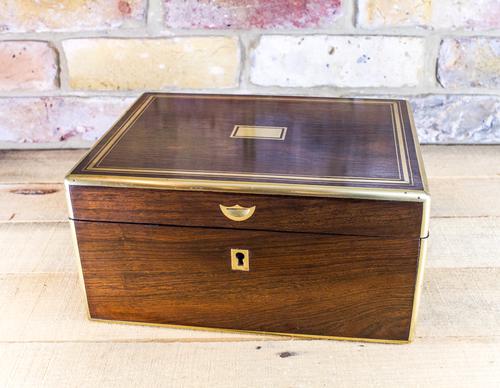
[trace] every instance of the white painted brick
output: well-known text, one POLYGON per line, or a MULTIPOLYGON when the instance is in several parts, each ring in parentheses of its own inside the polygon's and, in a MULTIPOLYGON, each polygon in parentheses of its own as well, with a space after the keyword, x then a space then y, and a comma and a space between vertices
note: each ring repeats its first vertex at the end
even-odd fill
POLYGON ((72 140, 84 140, 90 145, 102 135, 114 122, 117 118, 123 114, 134 99, 128 98, 116 98, 94 97, 90 98, 72 97, 39 97, 21 98, 0 98, 0 142, 27 143, 57 143, 72 140))
POLYGON ((487 38, 465 37, 457 39, 445 39, 441 44, 438 63, 438 79, 442 86, 451 88, 462 87, 500 88, 500 38, 487 38))
POLYGON ((500 0, 432 0, 432 24, 435 29, 455 29, 478 30, 488 30, 500 28, 500 0))
POLYGON ((262 37, 252 54, 251 80, 254 84, 266 86, 305 87, 328 85, 340 87, 392 87, 415 86, 419 83, 424 67, 424 48, 423 39, 414 37, 358 36, 337 36, 323 35, 297 36, 269 35, 262 37))
POLYGON ((381 27, 406 27, 425 26, 429 24, 431 19, 431 7, 432 1, 430 0, 358 0, 357 25, 364 28, 374 29, 381 27))
POLYGON ((474 143, 491 144, 500 144, 500 97, 494 96, 432 95, 431 95, 429 96, 411 98, 417 130, 419 134, 419 138, 422 143, 457 143, 470 144, 474 143))

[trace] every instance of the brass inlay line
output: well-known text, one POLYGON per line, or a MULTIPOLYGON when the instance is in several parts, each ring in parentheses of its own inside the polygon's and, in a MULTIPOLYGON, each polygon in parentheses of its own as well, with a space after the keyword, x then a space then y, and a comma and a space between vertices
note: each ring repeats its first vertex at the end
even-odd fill
POLYGON ((142 105, 138 107, 136 111, 121 125, 119 130, 111 137, 107 141, 99 152, 89 164, 90 167, 94 167, 98 165, 109 153, 118 142, 125 134, 130 127, 135 123, 144 111, 151 103, 154 99, 153 95, 146 98, 142 105))
MULTIPOLYGON (((407 146, 403 145, 406 141, 404 133, 404 122, 402 122, 397 107, 398 103, 394 101, 362 100, 335 99, 334 102, 381 104, 389 104, 391 111, 391 118, 393 121, 393 130, 397 135, 399 142, 395 144, 396 152, 401 151, 401 161, 397 157, 398 171, 402 165, 404 179, 401 179, 401 172, 399 172, 399 179, 364 177, 328 176, 319 177, 303 176, 284 174, 277 175, 273 174, 261 174, 237 172, 197 170, 196 171, 186 170, 176 170, 141 168, 125 168, 99 167, 99 165, 145 110, 155 98, 171 98, 175 97, 186 98, 194 98, 189 95, 168 95, 160 94, 158 95, 148 95, 141 106, 119 127, 114 135, 103 145, 101 149, 82 171, 133 173, 175 175, 186 175, 215 176, 220 175, 230 177, 246 177, 260 179, 270 178, 281 179, 315 181, 350 182, 371 183, 400 184, 406 183, 411 185, 413 180, 408 173, 408 169, 407 146)), ((219 99, 237 98, 238 99, 252 99, 255 97, 245 96, 232 96, 214 96, 219 99)), ((273 99, 277 100, 294 101, 303 101, 303 99, 282 97, 273 99)), ((333 102, 329 99, 311 99, 311 101, 318 102, 333 102)), ((197 96, 197 98, 212 98, 213 96, 197 96)))
MULTIPOLYGON (((403 173, 405 177, 406 180, 407 178, 412 186, 413 183, 413 175, 411 166, 411 162, 408 160, 406 160, 403 166, 403 173), (410 172, 409 174, 408 172, 408 168, 410 172)), ((406 130, 402 130, 398 132, 403 135, 403 140, 400 144, 400 148, 401 150, 402 148, 406 155, 409 155, 408 144, 406 137, 406 130)), ((398 125, 404 124, 404 118, 402 117, 402 113, 398 103, 394 107, 396 110, 398 119, 398 125)))

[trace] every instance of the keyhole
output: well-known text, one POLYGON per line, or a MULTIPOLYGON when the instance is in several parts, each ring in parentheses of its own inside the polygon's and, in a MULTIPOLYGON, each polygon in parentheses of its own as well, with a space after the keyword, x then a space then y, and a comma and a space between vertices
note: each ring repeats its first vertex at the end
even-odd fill
POLYGON ((231 266, 232 270, 241 271, 249 271, 250 257, 250 253, 248 250, 244 249, 231 249, 231 266))
POLYGON ((243 253, 239 252, 237 254, 236 252, 236 257, 238 261, 238 266, 244 266, 244 262, 245 256, 243 253))

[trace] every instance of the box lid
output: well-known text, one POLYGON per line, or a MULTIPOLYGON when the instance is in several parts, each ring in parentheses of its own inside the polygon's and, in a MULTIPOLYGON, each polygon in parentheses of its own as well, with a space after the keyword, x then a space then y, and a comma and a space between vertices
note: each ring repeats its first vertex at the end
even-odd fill
POLYGON ((426 182, 415 130, 408 103, 404 100, 350 99, 270 96, 172 94, 145 93, 78 164, 67 177, 68 184, 141 187, 186 190, 198 190, 271 194, 382 199, 424 202, 428 199, 426 182))

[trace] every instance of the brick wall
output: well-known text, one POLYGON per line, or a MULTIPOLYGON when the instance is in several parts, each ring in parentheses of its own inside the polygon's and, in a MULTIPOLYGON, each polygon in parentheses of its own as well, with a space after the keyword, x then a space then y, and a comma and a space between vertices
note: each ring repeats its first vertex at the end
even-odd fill
POLYGON ((129 0, 0 0, 0 146, 5 148, 89 146, 99 137, 140 93, 145 90, 333 96, 395 96, 409 98, 413 104, 421 143, 500 143, 500 0, 129 0))

